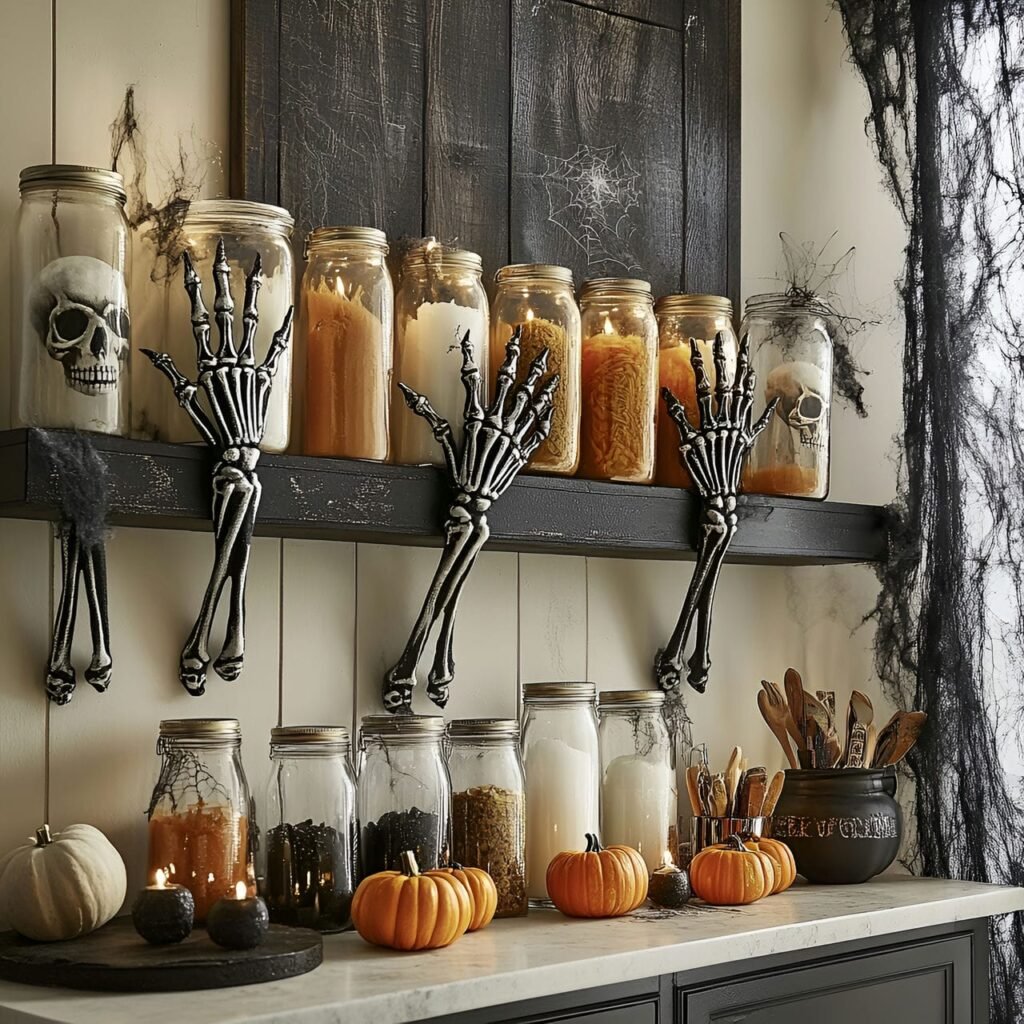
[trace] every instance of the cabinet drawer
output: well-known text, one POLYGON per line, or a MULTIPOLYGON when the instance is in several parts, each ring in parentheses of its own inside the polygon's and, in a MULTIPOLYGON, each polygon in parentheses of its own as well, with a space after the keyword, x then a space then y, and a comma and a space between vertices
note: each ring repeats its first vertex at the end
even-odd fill
POLYGON ((902 946, 753 975, 726 982, 677 991, 677 1024, 792 1024, 796 1020, 823 1021, 838 1024, 972 1024, 972 941, 969 934, 902 946))

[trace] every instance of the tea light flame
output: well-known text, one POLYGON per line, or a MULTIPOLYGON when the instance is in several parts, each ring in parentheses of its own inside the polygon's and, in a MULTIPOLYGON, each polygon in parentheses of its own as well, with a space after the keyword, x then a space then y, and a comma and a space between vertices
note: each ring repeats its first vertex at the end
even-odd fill
POLYGON ((161 869, 156 869, 155 874, 155 882, 156 888, 161 889, 166 887, 167 874, 161 869))
POLYGON ((609 317, 606 315, 603 329, 605 334, 610 335, 614 333, 614 330, 609 317))
POLYGON ((527 309, 526 318, 527 322, 534 320, 534 313, 531 309, 527 309))
POLYGON ((674 861, 670 851, 666 849, 663 854, 661 861, 660 867, 665 868, 669 868, 674 866, 674 861))
POLYGON ((246 883, 242 881, 238 881, 235 886, 235 898, 239 900, 245 899, 247 894, 247 888, 246 883))

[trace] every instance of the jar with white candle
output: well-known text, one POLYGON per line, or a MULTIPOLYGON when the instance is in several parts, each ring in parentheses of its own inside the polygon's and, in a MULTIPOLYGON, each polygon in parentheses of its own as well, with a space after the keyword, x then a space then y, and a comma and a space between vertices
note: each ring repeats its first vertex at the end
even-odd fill
POLYGON ((677 788, 672 762, 672 748, 663 710, 666 694, 657 690, 602 691, 599 699, 601 771, 601 838, 604 845, 621 844, 638 850, 651 872, 660 866, 667 851, 674 856, 676 845, 677 788))
MULTIPOLYGON (((449 421, 457 447, 461 442, 466 395, 461 376, 463 358, 460 344, 467 330, 481 378, 481 401, 487 403, 489 314, 487 297, 481 280, 482 262, 476 253, 448 248, 433 241, 413 249, 404 257, 395 306, 395 380, 426 396, 438 415, 449 421)), ((392 448, 394 461, 404 464, 444 465, 441 451, 426 421, 409 409, 401 392, 395 387, 392 394, 392 448)))
POLYGON ((527 891, 531 906, 550 906, 546 884, 546 874, 549 863, 559 852, 586 849, 586 834, 599 832, 600 767, 594 684, 582 682, 565 683, 536 683, 524 685, 523 754, 526 778, 526 845, 527 891))

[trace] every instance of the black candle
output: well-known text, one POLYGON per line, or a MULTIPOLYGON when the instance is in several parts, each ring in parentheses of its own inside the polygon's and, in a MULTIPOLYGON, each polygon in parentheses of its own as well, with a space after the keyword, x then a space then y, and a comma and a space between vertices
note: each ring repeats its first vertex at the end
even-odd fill
POLYGON ((262 897, 246 897, 246 883, 237 882, 235 896, 222 898, 213 905, 206 920, 206 927, 211 940, 222 947, 230 949, 250 949, 259 945, 269 926, 269 916, 267 907, 262 897))
POLYGON ((662 865, 650 874, 648 895, 652 902, 659 906, 669 909, 679 909, 691 900, 692 894, 688 872, 675 866, 671 860, 670 855, 666 853, 662 865))
POLYGON ((137 932, 148 942, 156 945, 182 942, 192 931, 194 919, 194 901, 191 892, 183 886, 175 884, 166 885, 166 874, 158 868, 155 883, 140 892, 132 908, 132 921, 137 932))

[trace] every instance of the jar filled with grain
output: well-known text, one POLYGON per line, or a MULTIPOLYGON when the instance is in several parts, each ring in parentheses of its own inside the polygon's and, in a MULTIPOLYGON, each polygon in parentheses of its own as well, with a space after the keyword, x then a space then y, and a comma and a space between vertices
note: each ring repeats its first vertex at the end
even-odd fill
MULTIPOLYGON (((717 381, 712 347, 717 334, 722 334, 727 369, 731 381, 735 373, 738 345, 732 320, 733 310, 730 300, 721 296, 697 294, 676 294, 660 297, 655 305, 659 336, 659 391, 667 386, 684 406, 689 420, 695 427, 699 424, 695 380, 691 362, 691 339, 697 344, 712 389, 717 381)), ((666 405, 659 397, 657 419, 657 449, 655 483, 666 486, 691 487, 692 481, 679 456, 680 437, 678 429, 668 414, 666 405)))
POLYGON ((465 866, 483 868, 494 878, 498 893, 496 917, 520 916, 527 913, 525 830, 525 778, 519 751, 519 725, 513 719, 473 719, 452 721, 449 726, 449 768, 452 784, 452 860, 465 866))
POLYGON ((388 248, 384 233, 371 227, 322 227, 310 233, 306 245, 306 267, 301 286, 300 335, 305 365, 303 452, 309 455, 387 461, 389 453, 389 407, 391 398, 394 289, 386 263, 388 248))
POLYGON ((495 277, 497 289, 491 311, 490 372, 492 397, 498 371, 504 362, 506 346, 516 327, 521 329, 518 381, 525 377, 533 360, 545 347, 548 351, 547 372, 559 374, 560 384, 555 396, 550 435, 533 456, 525 471, 573 476, 579 465, 581 326, 580 313, 574 298, 572 272, 566 267, 541 264, 517 264, 500 268, 495 277))
POLYGON ((581 371, 581 454, 579 475, 591 479, 647 484, 653 481, 655 458, 655 418, 658 376, 658 331, 650 285, 645 281, 621 278, 603 278, 585 282, 580 295, 583 337, 581 371))

